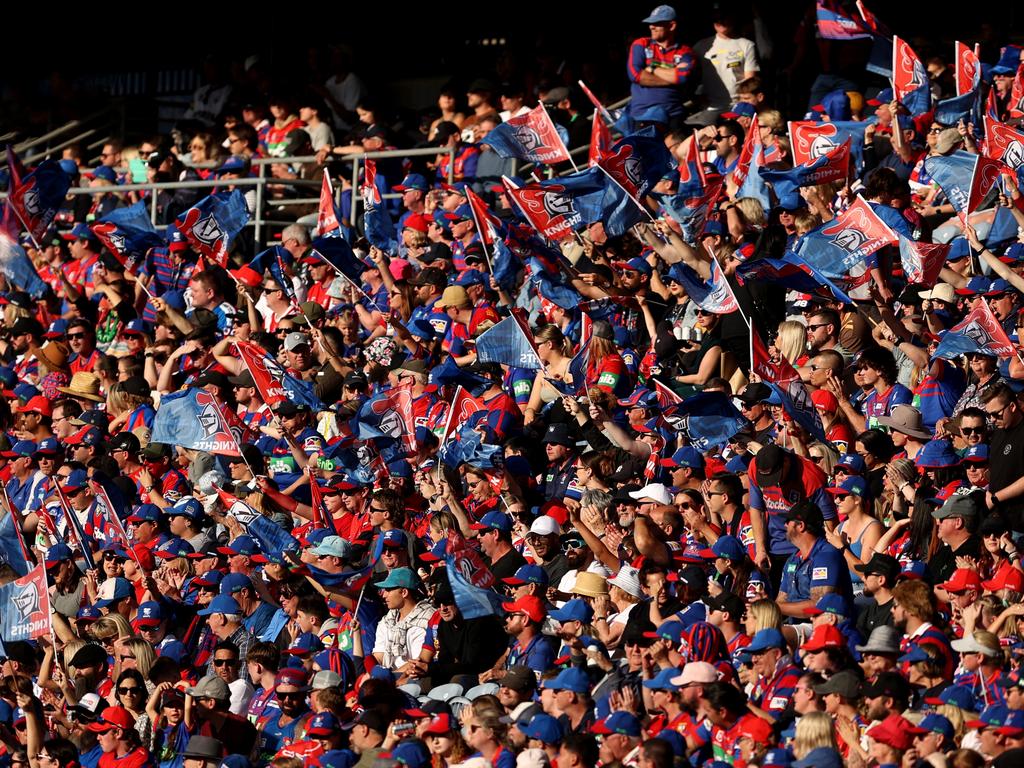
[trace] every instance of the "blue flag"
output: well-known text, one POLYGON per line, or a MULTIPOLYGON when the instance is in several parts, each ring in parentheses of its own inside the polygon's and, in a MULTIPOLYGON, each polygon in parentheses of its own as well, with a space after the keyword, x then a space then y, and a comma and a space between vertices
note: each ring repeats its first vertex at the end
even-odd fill
POLYGON ((494 362, 529 370, 539 370, 543 367, 530 339, 526 334, 520 322, 516 317, 510 316, 487 330, 476 339, 477 360, 482 363, 487 362, 494 362))
POLYGON ((430 374, 430 383, 439 387, 448 386, 454 388, 460 386, 474 397, 478 397, 493 385, 489 378, 476 374, 459 367, 452 357, 448 356, 440 363, 432 368, 430 374))
POLYGON ((770 192, 763 174, 765 162, 764 157, 764 146, 758 146, 754 153, 749 170, 743 182, 736 195, 737 199, 744 198, 752 198, 758 200, 767 213, 772 207, 770 192))
MULTIPOLYGON (((14 516, 6 512, 0 512, 3 516, 0 520, 0 564, 7 564, 19 576, 23 576, 28 572, 30 567, 22 548, 22 540, 16 528, 16 522, 14 516)), ((7 636, 8 640, 13 639, 7 636)), ((5 611, 0 611, 1 615, 5 611)))
POLYGON ((30 574, 27 569, 19 578, 0 587, 0 602, 5 608, 0 613, 0 638, 5 642, 26 641, 49 635, 51 631, 49 594, 47 588, 45 566, 41 564, 32 569, 30 574))
MULTIPOLYGON (((389 254, 394 255, 398 253, 398 244, 395 239, 395 226, 385 205, 379 202, 375 204, 365 204, 364 208, 363 223, 365 237, 370 244, 389 254)), ((364 194, 364 204, 368 198, 364 194)))
POLYGON ((822 424, 820 416, 811 400, 803 383, 798 378, 786 388, 771 382, 765 382, 779 397, 783 405, 784 410, 799 424, 801 428, 816 440, 828 443, 822 424))
POLYGON ((439 455, 442 461, 448 466, 456 468, 463 464, 478 468, 488 469, 501 467, 502 449, 499 445, 483 445, 481 433, 466 424, 460 431, 457 439, 450 439, 440 448, 439 455))
POLYGON ((681 194, 672 195, 662 194, 655 194, 665 212, 681 226, 684 242, 695 244, 702 234, 710 211, 722 190, 723 182, 720 176, 717 180, 707 182, 701 197, 688 198, 681 194))
POLYGON ((6 277, 9 282, 27 293, 34 299, 38 299, 45 295, 48 289, 47 285, 39 276, 24 249, 4 232, 0 232, 0 272, 6 277))
POLYGON ((669 277, 680 283, 686 290, 688 296, 703 310, 717 314, 727 314, 735 311, 739 308, 735 297, 717 260, 711 262, 711 274, 706 282, 693 268, 681 262, 672 265, 669 271, 669 277))
POLYGON ((190 388, 183 391, 165 395, 162 399, 153 423, 151 438, 152 442, 181 446, 185 448, 224 455, 239 456, 239 446, 224 418, 219 405, 214 396, 204 390, 190 388))
POLYGON ((493 247, 492 263, 493 269, 493 277, 502 290, 511 293, 515 290, 518 276, 524 270, 524 265, 503 240, 494 240, 493 247))
POLYGON ((991 249, 1017 239, 1018 233, 1018 224, 1009 209, 1002 206, 997 206, 991 227, 984 239, 985 245, 991 249))
POLYGON ((267 270, 274 264, 279 263, 291 264, 292 256, 283 246, 275 245, 259 253, 247 265, 262 277, 267 270))
POLYGON ((694 448, 702 451, 724 444, 734 435, 743 429, 748 423, 726 394, 720 392, 703 392, 688 398, 667 408, 664 415, 672 420, 676 418, 682 419, 680 427, 686 434, 694 448))
POLYGON ((41 239, 65 201, 71 178, 64 172, 56 161, 49 159, 43 161, 32 171, 27 173, 13 151, 9 146, 8 157, 12 173, 8 197, 8 202, 23 226, 37 242, 41 239))
POLYGON ((358 258, 348 242, 341 238, 318 238, 312 242, 310 255, 318 256, 328 263, 355 285, 360 287, 362 274, 367 268, 367 264, 358 258))
POLYGON ((946 126, 955 126, 962 120, 975 126, 975 135, 980 135, 980 129, 982 125, 982 102, 980 89, 976 88, 968 92, 951 98, 939 101, 934 109, 932 120, 946 126))
POLYGON ((457 606, 464 619, 471 619, 503 614, 502 604, 504 599, 492 590, 476 586, 468 580, 457 566, 454 558, 450 553, 446 558, 446 570, 457 606))
POLYGON ((236 189, 229 192, 219 192, 208 196, 176 218, 175 223, 180 232, 186 237, 196 252, 210 259, 223 268, 227 267, 229 250, 236 237, 246 225, 250 217, 244 194, 240 190, 236 189))
POLYGON ((226 509, 226 514, 237 520, 253 539, 257 542, 264 553, 274 555, 279 555, 284 552, 301 552, 301 546, 298 541, 279 525, 246 503, 227 493, 218 489, 218 495, 226 509))
POLYGON ((837 300, 847 304, 853 304, 852 300, 834 283, 796 255, 787 251, 781 259, 756 259, 737 266, 736 275, 741 282, 758 281, 769 283, 776 283, 788 289, 803 293, 826 298, 830 301, 837 300))
POLYGON ((602 219, 604 212, 604 201, 608 179, 599 168, 593 167, 577 173, 515 187, 506 180, 506 187, 509 195, 528 222, 542 235, 551 241, 571 237, 572 230, 602 219))
POLYGON ((563 309, 571 310, 579 306, 583 300, 581 295, 569 285, 560 271, 554 272, 550 269, 551 264, 547 264, 537 257, 533 257, 528 260, 531 282, 542 297, 552 302, 563 309))
POLYGON ((126 271, 133 274, 144 261, 150 249, 163 247, 164 239, 156 230, 151 222, 145 201, 141 200, 129 207, 115 209, 99 219, 91 228, 93 232, 111 252, 126 271))
POLYGON ((949 155, 928 157, 924 162, 924 170, 939 186, 958 214, 963 217, 977 209, 990 189, 997 182, 1003 166, 1001 161, 959 150, 949 155))

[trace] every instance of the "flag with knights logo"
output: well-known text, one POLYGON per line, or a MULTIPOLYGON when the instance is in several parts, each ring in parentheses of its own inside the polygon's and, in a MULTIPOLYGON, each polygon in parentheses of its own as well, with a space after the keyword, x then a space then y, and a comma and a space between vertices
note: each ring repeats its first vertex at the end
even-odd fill
POLYGON ((843 279, 852 268, 865 264, 868 257, 887 245, 896 245, 898 241, 895 232, 879 218, 863 198, 858 197, 853 204, 833 220, 822 225, 802 237, 797 248, 798 256, 831 280, 843 279))
POLYGON ((709 213, 721 194, 725 180, 720 176, 712 176, 707 182, 702 194, 698 197, 688 198, 681 194, 671 195, 655 195, 667 215, 681 226, 683 239, 691 245, 696 243, 703 232, 709 213))
POLYGON ((363 219, 364 232, 368 242, 372 245, 388 253, 395 253, 397 249, 394 225, 385 205, 383 205, 379 187, 376 180, 376 160, 368 159, 363 162, 365 166, 361 193, 364 210, 363 219))
POLYGON ((194 206, 177 217, 175 224, 180 232, 187 238, 196 253, 223 268, 227 268, 229 251, 232 243, 248 222, 250 216, 244 195, 240 190, 236 189, 229 192, 219 192, 202 199, 194 206))
POLYGON ((612 180, 640 205, 643 197, 663 178, 677 168, 671 155, 662 139, 640 135, 626 136, 615 144, 599 165, 612 180))
POLYGON ((491 589, 494 584, 494 576, 485 565, 478 551, 471 547, 459 532, 450 532, 446 550, 446 570, 456 603, 463 617, 469 619, 492 615, 500 615, 503 598, 491 589))
POLYGON ((976 210, 990 190, 998 181, 1002 166, 1000 162, 984 156, 959 150, 948 156, 939 155, 926 158, 924 162, 924 170, 939 186, 956 211, 961 220, 966 223, 968 215, 976 210))
POLYGON ((220 405, 212 394, 202 389, 189 388, 183 391, 167 394, 161 400, 160 406, 153 423, 151 441, 220 455, 240 456, 240 448, 223 415, 220 405))
POLYGON ((688 140, 685 158, 679 165, 679 183, 676 194, 685 197, 699 197, 703 192, 707 183, 703 163, 700 156, 700 151, 696 131, 694 131, 693 136, 688 140))
POLYGON ((482 363, 493 362, 528 370, 539 370, 543 367, 528 328, 524 329, 522 320, 516 315, 511 315, 493 326, 477 337, 476 344, 477 360, 482 363))
POLYGON ((43 161, 33 171, 26 171, 12 148, 8 147, 8 162, 11 172, 7 203, 33 239, 38 243, 55 218, 58 211, 63 204, 70 185, 70 178, 64 172, 56 161, 49 159, 43 161))
POLYGON ((1024 186, 1024 133, 986 115, 984 121, 986 139, 984 145, 985 155, 989 158, 1005 165, 1015 173, 1018 186, 1024 186))
POLYGON ((739 305, 720 265, 716 259, 712 259, 710 266, 710 276, 706 281, 692 268, 682 262, 672 265, 668 277, 679 282, 686 290, 687 295, 703 310, 715 314, 728 314, 737 310, 739 305))
POLYGON ((930 287, 934 286, 945 263, 950 249, 950 244, 929 243, 917 242, 899 234, 899 247, 902 266, 907 282, 930 287))
POLYGON ((411 390, 407 385, 390 389, 365 400, 355 418, 354 431, 359 440, 387 440, 399 442, 408 456, 416 451, 415 426, 411 390))
POLYGON ((834 181, 846 181, 849 173, 851 139, 847 138, 843 143, 829 150, 812 160, 785 170, 777 170, 761 169, 760 174, 763 179, 774 184, 780 181, 787 182, 797 187, 812 186, 834 181))
POLYGON ((755 114, 747 131, 740 154, 732 173, 732 181, 738 187, 742 187, 750 170, 752 164, 763 147, 763 143, 760 136, 759 125, 755 114))
POLYGON ((90 227, 94 234, 111 252, 126 271, 134 275, 152 248, 164 246, 164 240, 152 224, 145 201, 140 200, 131 206, 113 210, 102 217, 90 227))
POLYGON ((217 487, 217 496, 227 515, 237 520, 246 531, 257 543, 264 554, 279 554, 286 551, 298 553, 301 548, 299 542, 279 525, 248 504, 229 493, 217 487))
POLYGON ((981 76, 981 65, 977 55, 973 48, 959 41, 955 41, 955 79, 957 95, 967 94, 975 90, 980 86, 981 76))
POLYGON ((892 83, 894 98, 902 104, 912 116, 922 115, 929 110, 931 100, 928 75, 924 65, 908 43, 897 36, 893 37, 892 83))
POLYGON ((515 186, 508 178, 502 178, 508 194, 529 222, 541 235, 550 240, 560 240, 570 238, 576 228, 600 219, 603 213, 603 200, 607 182, 604 174, 599 168, 590 168, 581 172, 545 181, 526 184, 520 187, 515 186))
POLYGON ((439 442, 443 445, 452 434, 458 433, 474 413, 483 409, 483 400, 474 396, 460 385, 457 389, 450 403, 439 442))
POLYGON ((822 123, 811 121, 791 121, 788 126, 794 165, 808 166, 820 157, 833 151, 846 141, 850 141, 850 159, 855 173, 860 174, 864 164, 863 153, 864 137, 869 121, 841 121, 822 123))
POLYGON ((571 160, 563 139, 542 104, 523 114, 510 118, 497 126, 488 133, 486 143, 503 158, 513 158, 534 163, 553 164, 571 160))
POLYGON ((53 631, 51 621, 50 597, 47 585, 45 564, 40 564, 29 572, 19 578, 0 587, 0 600, 5 608, 0 613, 0 638, 4 642, 27 641, 51 636, 53 631))
POLYGON ((751 329, 752 361, 751 370, 779 396, 785 412, 806 432, 821 442, 827 442, 821 418, 799 374, 781 354, 777 360, 772 359, 759 334, 752 325, 751 329))
POLYGON ((317 226, 313 235, 320 237, 342 237, 341 218, 335 205, 334 192, 329 173, 324 170, 319 202, 317 226))
POLYGON ((314 412, 322 410, 323 405, 315 393, 312 385, 287 373, 276 360, 260 347, 250 342, 239 342, 235 343, 241 360, 252 375, 262 400, 273 409, 285 402, 307 405, 314 412))
POLYGON ((968 315, 959 323, 948 330, 944 335, 932 357, 947 359, 955 359, 961 355, 979 352, 1001 358, 1005 358, 1014 354, 1014 346, 999 322, 984 299, 980 296, 974 303, 968 315))

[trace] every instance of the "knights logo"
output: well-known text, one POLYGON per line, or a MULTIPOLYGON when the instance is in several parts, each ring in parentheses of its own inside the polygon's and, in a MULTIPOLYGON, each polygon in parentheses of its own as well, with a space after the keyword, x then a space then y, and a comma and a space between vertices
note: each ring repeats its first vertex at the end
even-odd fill
POLYGON ((218 241, 227 236, 214 216, 210 214, 196 222, 191 229, 192 235, 202 243, 209 246, 214 246, 218 241))
POLYGON ((17 594, 13 596, 12 601, 18 613, 18 620, 26 622, 30 620, 31 616, 41 611, 40 607, 39 596, 35 584, 28 584, 20 590, 17 594))
POLYGON ((622 168, 625 176, 634 188, 639 189, 644 181, 642 170, 642 165, 640 161, 637 157, 631 155, 623 161, 622 168))
POLYGON ((1017 140, 1013 140, 1007 146, 1003 153, 1002 160, 1012 168, 1019 168, 1024 165, 1024 144, 1017 140))
POLYGON ((34 185, 25 190, 22 196, 22 204, 26 212, 31 216, 38 216, 41 212, 41 204, 38 191, 34 185))
POLYGON ((255 519, 259 514, 240 501, 235 501, 228 510, 228 514, 239 522, 243 527, 247 528, 255 519))
POLYGON ((986 349, 993 345, 995 341, 991 334, 986 328, 976 321, 973 321, 963 328, 961 332, 970 339, 975 342, 979 349, 986 349))
POLYGON ((375 402, 371 404, 371 410, 380 415, 380 419, 378 427, 379 431, 389 437, 396 439, 401 437, 404 432, 402 418, 394 408, 393 409, 387 400, 379 402, 375 402))
POLYGON ((110 248, 118 253, 122 254, 125 252, 126 244, 126 239, 122 234, 112 233, 108 235, 108 241, 110 248))
POLYGON ((220 430, 219 416, 217 412, 216 405, 211 403, 205 406, 199 415, 198 420, 203 430, 206 437, 212 437, 217 434, 220 430))
POLYGON ((544 148, 545 145, 537 131, 529 125, 520 125, 513 128, 513 133, 517 142, 520 144, 527 153, 533 153, 540 149, 544 148))
POLYGON ((559 216, 572 216, 575 212, 571 196, 560 191, 546 191, 543 197, 543 202, 544 208, 549 217, 553 219, 559 216))
POLYGON ((868 236, 858 230, 847 227, 838 232, 833 238, 833 242, 839 247, 850 253, 855 253, 865 245, 869 240, 868 236))
POLYGON ((816 159, 827 154, 836 148, 837 145, 832 141, 831 137, 822 135, 814 138, 811 143, 809 152, 811 159, 816 159))

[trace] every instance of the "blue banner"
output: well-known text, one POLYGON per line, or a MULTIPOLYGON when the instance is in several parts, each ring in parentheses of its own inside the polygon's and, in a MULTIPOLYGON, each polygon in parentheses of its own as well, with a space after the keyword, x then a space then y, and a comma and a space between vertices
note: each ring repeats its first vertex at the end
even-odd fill
POLYGON ((29 294, 34 299, 42 298, 48 290, 48 286, 40 277, 24 249, 16 242, 8 237, 6 233, 0 232, 0 271, 10 283, 29 294))
POLYGON ((222 414, 214 396, 204 390, 190 388, 180 392, 167 394, 162 398, 153 423, 151 438, 153 442, 224 455, 239 455, 239 447, 222 414))
POLYGON ((439 387, 446 386, 461 386, 474 397, 478 397, 493 385, 489 378, 467 371, 459 367, 452 357, 448 356, 440 363, 430 370, 430 383, 439 387))
POLYGON ((540 370, 543 366, 533 347, 531 339, 527 338, 521 325, 515 317, 508 317, 487 330, 476 339, 477 362, 494 362, 529 370, 540 370))
POLYGON ((782 259, 758 259, 740 264, 735 272, 742 282, 759 281, 776 283, 786 288, 802 293, 825 297, 830 301, 837 300, 847 304, 853 304, 852 300, 834 283, 800 258, 791 252, 786 252, 782 259))
POLYGON ((465 620, 503 614, 502 603, 504 599, 492 590, 476 586, 465 577, 457 565, 453 556, 449 554, 446 558, 446 570, 449 582, 453 592, 457 607, 465 620))
POLYGON ((680 403, 670 406, 665 412, 666 417, 682 418, 681 428, 687 435, 693 447, 702 452, 715 447, 723 445, 734 435, 748 425, 748 421, 733 404, 730 398, 722 392, 704 392, 685 399, 680 403))
MULTIPOLYGON (((0 563, 9 565, 12 570, 19 576, 24 576, 29 570, 29 565, 22 548, 22 540, 16 528, 15 518, 9 513, 1 511, 2 517, 0 524, 0 563)), ((5 637, 9 640, 14 638, 5 637)), ((1 615, 5 611, 0 611, 1 615)))
POLYGON ((332 266, 356 286, 360 286, 362 281, 361 275, 368 268, 366 264, 356 256, 349 243, 342 238, 318 238, 312 242, 310 255, 315 255, 320 257, 332 266))
POLYGON ((114 210, 99 219, 91 228, 93 232, 107 247, 126 271, 134 274, 145 259, 151 248, 160 248, 164 246, 164 239, 153 226, 145 201, 141 200, 131 206, 114 210))

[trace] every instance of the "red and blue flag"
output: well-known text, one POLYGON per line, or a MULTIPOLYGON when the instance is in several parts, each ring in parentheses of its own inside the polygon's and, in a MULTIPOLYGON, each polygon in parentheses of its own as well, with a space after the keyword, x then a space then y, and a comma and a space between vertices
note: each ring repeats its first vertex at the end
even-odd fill
POLYGON ((97 222, 90 227, 93 233, 111 252, 126 271, 134 275, 145 260, 150 250, 164 246, 164 239, 156 230, 150 218, 145 201, 140 200, 131 206, 114 210, 101 217, 97 222))
POLYGON ((161 403, 153 422, 151 441, 220 455, 240 456, 240 447, 224 418, 216 398, 204 389, 189 388, 181 392, 170 393, 161 398, 161 403))
POLYGON ((55 160, 46 159, 30 172, 22 166, 13 149, 8 146, 8 159, 11 170, 11 177, 7 203, 33 239, 37 244, 53 221, 64 202, 70 185, 70 179, 55 160))
POLYGON ((897 36, 893 37, 892 83, 894 98, 902 104, 913 117, 929 112, 931 100, 928 75, 924 65, 908 43, 897 36))
POLYGON ((597 168, 589 168, 580 172, 549 180, 526 184, 517 188, 508 178, 503 178, 508 194, 530 224, 542 235, 550 240, 560 240, 572 237, 575 229, 601 219, 604 211, 603 204, 607 182, 604 172, 597 168))
POLYGON ((945 359, 954 359, 961 355, 979 352, 1001 358, 1011 357, 1014 353, 1014 346, 984 299, 979 297, 974 303, 968 315, 959 323, 948 330, 942 337, 933 357, 945 359))
POLYGON ((185 236, 198 254, 212 261, 222 268, 227 268, 229 250, 236 237, 246 225, 250 217, 245 197, 240 190, 236 189, 229 192, 220 192, 208 196, 177 217, 175 224, 180 232, 185 236))
POLYGON ((564 140, 542 104, 521 115, 511 118, 492 129, 487 135, 485 143, 503 158, 514 158, 525 161, 550 165, 571 160, 564 140))
POLYGON ((948 156, 939 155, 926 158, 924 162, 924 170, 939 186, 956 211, 961 220, 966 222, 968 215, 976 210, 993 186, 997 183, 1003 166, 1001 162, 984 156, 959 150, 948 156))
POLYGON ((800 258, 831 280, 843 279, 852 268, 865 264, 869 256, 886 246, 898 244, 897 235, 873 210, 863 198, 858 197, 852 205, 834 219, 805 234, 799 241, 796 251, 800 258))
POLYGON ((848 41, 849 40, 868 39, 872 37, 872 33, 867 30, 862 23, 846 14, 840 6, 832 0, 817 0, 816 7, 816 19, 819 36, 824 39, 848 41))

